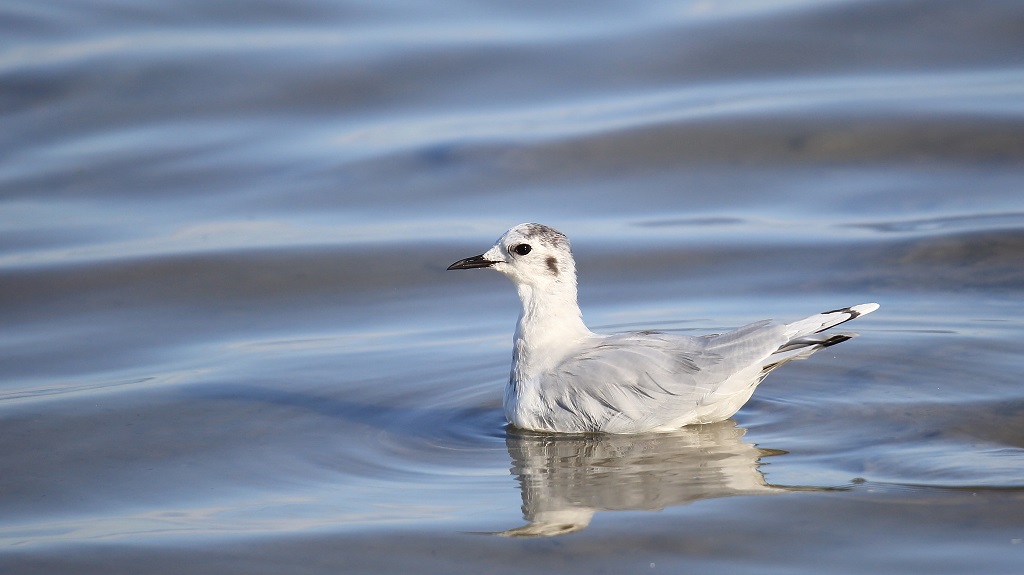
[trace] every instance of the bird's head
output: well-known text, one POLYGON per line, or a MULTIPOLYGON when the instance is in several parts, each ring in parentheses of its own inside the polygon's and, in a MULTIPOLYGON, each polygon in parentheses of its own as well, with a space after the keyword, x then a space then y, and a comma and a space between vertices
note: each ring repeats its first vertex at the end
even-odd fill
POLYGON ((568 238, 559 231, 544 225, 533 223, 523 223, 506 231, 491 248, 483 254, 460 260, 449 266, 448 270, 459 269, 492 268, 508 276, 514 283, 538 287, 561 283, 575 286, 576 278, 575 266, 568 238))

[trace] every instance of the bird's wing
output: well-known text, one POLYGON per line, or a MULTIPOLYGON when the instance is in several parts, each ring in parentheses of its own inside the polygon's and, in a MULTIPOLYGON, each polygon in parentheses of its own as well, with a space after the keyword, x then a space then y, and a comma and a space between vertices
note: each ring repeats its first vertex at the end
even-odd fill
POLYGON ((543 376, 544 400, 552 417, 565 417, 567 427, 597 431, 640 431, 658 428, 679 419, 713 398, 734 374, 756 366, 755 374, 760 371, 760 363, 783 343, 782 327, 766 321, 756 323, 722 335, 694 337, 647 332, 603 337, 567 359, 543 376))

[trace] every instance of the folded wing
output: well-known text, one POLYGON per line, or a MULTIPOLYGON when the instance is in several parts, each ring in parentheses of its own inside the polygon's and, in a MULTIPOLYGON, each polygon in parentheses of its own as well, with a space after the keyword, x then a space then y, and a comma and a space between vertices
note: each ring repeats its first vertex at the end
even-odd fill
POLYGON ((765 320, 726 334, 698 337, 646 332, 603 337, 597 344, 569 358, 543 377, 545 412, 566 420, 552 422, 556 427, 618 433, 632 433, 677 427, 701 421, 704 414, 712 412, 721 397, 732 397, 752 390, 767 358, 785 343, 784 327, 765 320), (738 389, 733 389, 738 375, 743 380, 738 389))

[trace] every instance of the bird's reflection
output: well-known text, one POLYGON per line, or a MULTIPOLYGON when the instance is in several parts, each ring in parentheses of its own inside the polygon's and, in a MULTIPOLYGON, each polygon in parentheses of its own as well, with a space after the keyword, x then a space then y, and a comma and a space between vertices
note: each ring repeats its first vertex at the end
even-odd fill
POLYGON ((657 510, 705 499, 743 495, 771 494, 792 489, 767 484, 758 468, 762 457, 785 453, 761 448, 741 440, 746 431, 730 420, 714 424, 688 427, 672 433, 633 436, 611 435, 557 435, 509 430, 505 441, 513 462, 511 470, 521 485, 525 526, 496 533, 503 536, 536 537, 561 535, 585 529, 595 512, 607 510, 657 510))

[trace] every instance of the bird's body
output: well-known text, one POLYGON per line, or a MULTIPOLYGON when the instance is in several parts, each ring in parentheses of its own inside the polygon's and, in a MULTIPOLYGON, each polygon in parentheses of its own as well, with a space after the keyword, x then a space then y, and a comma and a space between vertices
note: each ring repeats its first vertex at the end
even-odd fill
POLYGON ((523 306, 515 334, 512 369, 504 397, 505 416, 514 426, 535 431, 633 433, 674 430, 689 424, 709 423, 729 418, 747 402, 757 385, 770 371, 790 360, 805 358, 819 349, 849 339, 850 335, 824 335, 820 332, 877 309, 878 304, 865 304, 818 314, 789 324, 760 321, 727 333, 698 337, 651 332, 604 335, 593 333, 585 326, 577 303, 576 272, 568 240, 563 234, 541 224, 522 224, 509 230, 484 254, 458 261, 448 269, 492 267, 508 276, 515 284, 523 306))

